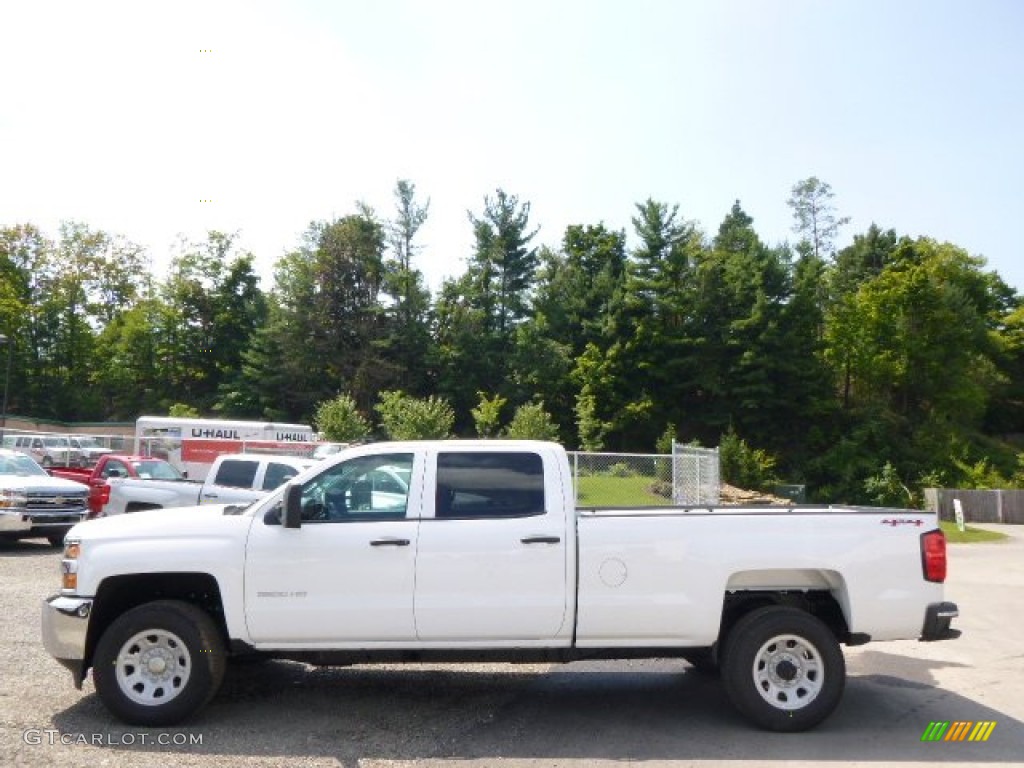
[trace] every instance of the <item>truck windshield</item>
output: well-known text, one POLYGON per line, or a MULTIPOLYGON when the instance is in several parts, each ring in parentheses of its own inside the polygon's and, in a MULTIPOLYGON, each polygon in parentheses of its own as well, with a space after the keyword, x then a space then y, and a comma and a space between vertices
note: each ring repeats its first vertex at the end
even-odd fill
POLYGON ((10 456, 0 457, 0 475, 14 475, 21 476, 42 475, 47 476, 47 472, 27 456, 20 455, 16 456, 10 456))
POLYGON ((131 462, 139 478, 148 479, 171 480, 183 480, 184 478, 176 468, 166 462, 157 460, 143 460, 131 462))

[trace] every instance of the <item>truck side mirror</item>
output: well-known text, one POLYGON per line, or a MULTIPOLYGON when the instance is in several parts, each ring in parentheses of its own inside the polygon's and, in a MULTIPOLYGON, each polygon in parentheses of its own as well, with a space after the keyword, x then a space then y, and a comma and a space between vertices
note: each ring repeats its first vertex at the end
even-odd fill
POLYGON ((301 506, 302 494, 302 484, 288 483, 285 488, 283 500, 282 517, 281 523, 284 528, 293 528, 297 529, 301 527, 302 505, 301 506))

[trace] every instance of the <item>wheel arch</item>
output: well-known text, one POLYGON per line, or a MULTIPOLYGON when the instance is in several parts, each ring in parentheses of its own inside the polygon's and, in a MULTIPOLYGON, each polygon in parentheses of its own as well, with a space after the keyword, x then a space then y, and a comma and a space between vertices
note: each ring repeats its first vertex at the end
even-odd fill
POLYGON ((196 606, 211 616, 226 646, 230 640, 224 613, 220 587, 214 575, 200 572, 170 572, 123 574, 105 578, 97 589, 87 633, 83 671, 91 666, 96 646, 103 633, 114 620, 128 611, 143 604, 160 600, 179 600, 196 606))
POLYGON ((856 644, 860 640, 852 635, 840 601, 832 590, 826 589, 735 589, 727 592, 724 597, 721 624, 717 643, 718 647, 724 646, 733 628, 743 617, 760 608, 772 606, 786 606, 801 610, 817 618, 825 624, 840 643, 856 644))
POLYGON ((164 509, 162 504, 147 502, 130 502, 125 505, 125 513, 131 513, 150 510, 164 509))

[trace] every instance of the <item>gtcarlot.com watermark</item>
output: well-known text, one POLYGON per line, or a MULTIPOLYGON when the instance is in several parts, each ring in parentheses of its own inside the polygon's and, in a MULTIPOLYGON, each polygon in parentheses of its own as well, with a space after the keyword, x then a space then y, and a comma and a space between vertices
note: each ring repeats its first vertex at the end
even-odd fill
POLYGON ((56 729, 27 729, 22 732, 23 743, 33 746, 43 745, 120 747, 143 746, 199 746, 203 744, 203 733, 167 732, 156 733, 136 732, 112 733, 66 733, 56 729))

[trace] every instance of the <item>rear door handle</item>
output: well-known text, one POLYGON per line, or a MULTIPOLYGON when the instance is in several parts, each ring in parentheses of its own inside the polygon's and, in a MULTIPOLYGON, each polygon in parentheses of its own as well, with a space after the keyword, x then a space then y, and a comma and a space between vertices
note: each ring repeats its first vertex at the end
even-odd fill
POLYGON ((529 536, 521 539, 521 543, 526 544, 555 544, 560 543, 560 537, 556 536, 529 536))
POLYGON ((369 545, 373 547, 386 546, 409 546, 410 543, 410 539, 392 538, 384 538, 382 539, 372 540, 369 545))

